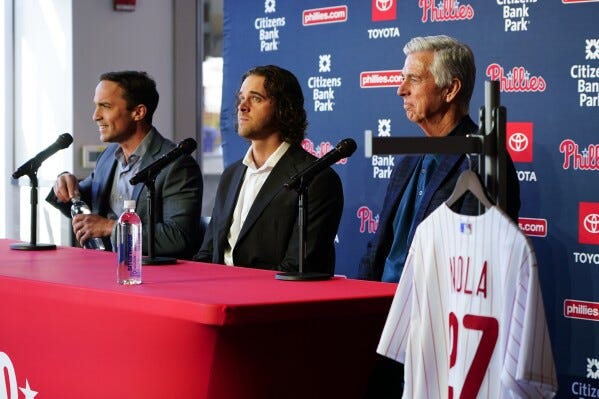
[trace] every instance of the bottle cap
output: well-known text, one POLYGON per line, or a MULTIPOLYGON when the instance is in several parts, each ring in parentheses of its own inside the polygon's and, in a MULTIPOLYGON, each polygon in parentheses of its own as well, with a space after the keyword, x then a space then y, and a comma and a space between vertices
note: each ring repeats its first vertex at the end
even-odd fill
POLYGON ((135 209, 136 205, 136 201, 134 200, 125 200, 124 203, 124 209, 135 209))

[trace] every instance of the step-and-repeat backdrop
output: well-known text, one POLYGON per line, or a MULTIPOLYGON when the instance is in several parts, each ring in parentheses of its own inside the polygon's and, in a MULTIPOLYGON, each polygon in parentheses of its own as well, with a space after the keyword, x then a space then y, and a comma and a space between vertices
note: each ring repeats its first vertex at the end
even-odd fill
POLYGON ((255 65, 276 64, 295 72, 303 88, 309 120, 308 135, 303 147, 318 156, 326 155, 342 138, 351 137, 359 144, 353 157, 333 165, 344 183, 345 209, 338 233, 336 273, 355 278, 359 260, 377 228, 379 213, 395 156, 364 156, 364 131, 371 131, 374 136, 422 137, 421 129, 406 119, 396 88, 404 61, 403 46, 412 36, 447 34, 469 44, 475 53, 477 66, 477 82, 471 105, 471 116, 477 122, 479 108, 484 105, 484 81, 500 81, 500 103, 507 108, 506 146, 515 163, 521 187, 520 227, 530 237, 536 250, 560 385, 559 397, 598 398, 599 392, 599 1, 595 0, 400 0, 224 0, 224 77, 221 125, 225 166, 242 157, 248 146, 236 134, 234 97, 244 72, 255 65))

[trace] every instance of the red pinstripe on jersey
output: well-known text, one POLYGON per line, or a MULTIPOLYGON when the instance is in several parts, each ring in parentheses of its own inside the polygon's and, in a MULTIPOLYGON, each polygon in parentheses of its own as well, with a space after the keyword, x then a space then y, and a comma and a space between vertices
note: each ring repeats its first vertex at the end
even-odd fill
POLYGON ((552 398, 557 390, 557 381, 539 282, 535 255, 529 240, 510 219, 495 206, 479 216, 465 216, 454 213, 443 204, 418 226, 382 335, 377 352, 405 364, 404 398, 552 398))

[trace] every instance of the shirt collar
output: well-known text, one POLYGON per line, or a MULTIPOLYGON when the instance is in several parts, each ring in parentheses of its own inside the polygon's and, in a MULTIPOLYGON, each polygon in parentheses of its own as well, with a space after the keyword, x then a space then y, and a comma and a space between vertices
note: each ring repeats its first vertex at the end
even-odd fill
POLYGON ((282 142, 278 148, 272 153, 263 165, 259 168, 257 168, 253 159, 252 152, 252 147, 249 148, 242 162, 245 165, 249 168, 255 171, 259 171, 268 169, 272 169, 278 162, 288 149, 289 149, 290 145, 288 142, 282 142))
POLYGON ((121 147, 116 150, 114 155, 117 160, 123 167, 134 164, 146 153, 149 147, 151 141, 154 136, 154 128, 151 128, 150 130, 143 139, 138 146, 130 156, 128 160, 125 159, 124 153, 121 147))

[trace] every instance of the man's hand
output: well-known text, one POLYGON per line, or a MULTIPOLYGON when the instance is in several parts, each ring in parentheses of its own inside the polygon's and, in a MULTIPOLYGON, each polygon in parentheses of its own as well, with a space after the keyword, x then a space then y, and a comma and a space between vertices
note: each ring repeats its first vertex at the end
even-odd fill
POLYGON ((102 237, 111 235, 113 227, 116 222, 117 221, 109 219, 93 214, 81 214, 73 216, 72 224, 76 239, 82 246, 88 239, 95 237, 102 237))
POLYGON ((59 201, 64 202, 68 202, 74 197, 79 195, 79 186, 77 177, 75 175, 68 173, 64 173, 59 175, 53 187, 54 193, 59 201))

